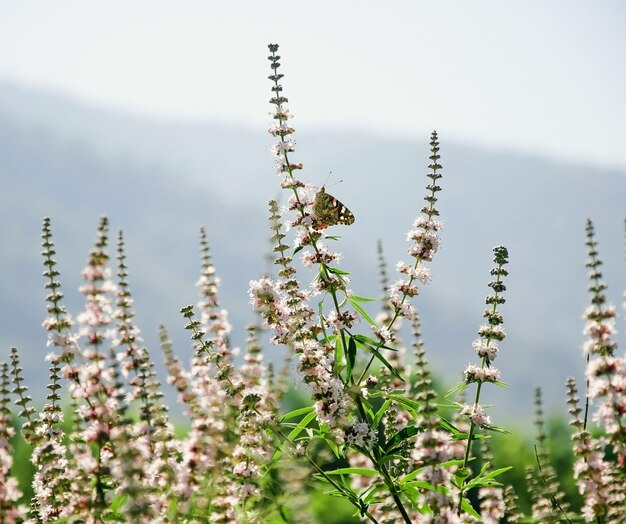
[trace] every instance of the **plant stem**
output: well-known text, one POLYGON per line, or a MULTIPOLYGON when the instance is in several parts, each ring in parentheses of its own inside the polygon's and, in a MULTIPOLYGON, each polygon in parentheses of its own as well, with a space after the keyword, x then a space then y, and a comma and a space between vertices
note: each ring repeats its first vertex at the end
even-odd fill
POLYGON ((406 524, 410 524, 412 523, 411 519, 403 505, 403 504, 396 490, 396 487, 384 463, 377 465, 377 469, 383 474, 383 478, 386 484, 389 489, 393 499, 404 520, 406 524))
MULTIPOLYGON (((304 455, 313 467, 327 482, 344 495, 346 499, 360 511, 358 512, 363 512, 363 508, 354 502, 350 496, 345 494, 343 487, 335 481, 321 469, 321 468, 305 451, 304 455)), ((276 429, 278 434, 295 449, 298 447, 279 429, 276 429)), ((368 510, 363 513, 369 520, 375 524, 379 524, 376 518, 371 515, 368 510)), ((410 520, 406 522, 410 524, 410 520)))

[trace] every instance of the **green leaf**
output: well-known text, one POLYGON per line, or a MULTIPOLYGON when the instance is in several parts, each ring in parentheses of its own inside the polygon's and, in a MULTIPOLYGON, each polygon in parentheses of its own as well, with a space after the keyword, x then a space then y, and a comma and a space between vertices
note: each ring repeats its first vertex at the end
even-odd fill
POLYGON ((375 430, 377 428, 384 414, 391 403, 391 399, 387 399, 382 405, 377 412, 374 417, 372 426, 375 430))
POLYGON ((389 346, 384 345, 379 341, 365 335, 359 334, 355 334, 357 335, 353 335, 355 339, 359 343, 363 345, 368 345, 372 347, 377 350, 383 349, 387 349, 391 351, 398 351, 397 349, 389 346))
MULTIPOLYGON (((465 484, 465 490, 476 488, 476 487, 493 486, 502 485, 493 479, 497 476, 513 468, 510 466, 508 467, 500 468, 489 473, 478 477, 473 479, 469 482, 465 484)), ((481 474, 484 472, 485 468, 481 469, 481 474)))
POLYGON ((467 388, 468 384, 467 382, 463 382, 451 389, 444 395, 444 398, 448 398, 454 394, 458 394, 465 390, 467 388))
POLYGON ((358 302, 376 302, 376 299, 364 297, 352 294, 351 297, 354 300, 358 302))
POLYGON ((411 481, 404 484, 402 485, 405 486, 410 486, 410 487, 426 489, 430 490, 434 490, 434 486, 430 483, 425 481, 411 481))
POLYGON ((414 470, 401 479, 399 480, 399 484, 402 485, 411 481, 418 476, 421 472, 427 468, 427 466, 424 466, 424 467, 414 470))
POLYGON ((357 350, 356 343, 352 336, 350 336, 348 342, 348 349, 346 355, 347 366, 346 373, 346 384, 350 381, 354 367, 356 359, 357 350))
MULTIPOLYGON (((408 486, 403 489, 403 494, 412 502, 414 506, 417 506, 419 498, 421 494, 419 490, 411 486, 408 486)), ((417 508, 417 512, 424 513, 423 509, 418 506, 417 508)))
MULTIPOLYGON (((287 437, 288 440, 292 442, 306 427, 316 416, 316 412, 312 411, 301 420, 289 434, 287 437)), ((272 461, 274 461, 278 459, 282 453, 283 448, 286 443, 278 449, 277 449, 273 456, 272 461)))
POLYGON ((481 517, 466 498, 463 498, 462 503, 462 507, 466 513, 468 513, 480 521, 481 517))
POLYGON ((354 309, 360 313, 363 317, 370 325, 377 326, 377 324, 358 302, 360 301, 354 299, 352 296, 345 296, 354 309))
POLYGON ((324 438, 323 440, 328 444, 336 458, 340 458, 340 456, 339 449, 337 445, 333 440, 328 438, 324 438))
POLYGON ((420 432, 420 428, 413 426, 408 426, 393 435, 389 440, 385 446, 385 450, 390 450, 420 432))
POLYGON ((390 394, 388 398, 408 409, 410 411, 416 412, 420 410, 422 406, 417 402, 398 395, 390 394))
POLYGON ((391 454, 389 455, 385 455, 381 458, 380 458, 378 462, 381 463, 385 463, 396 460, 401 460, 406 458, 401 455, 395 454, 391 454))
POLYGON ((128 499, 128 495, 122 495, 115 497, 111 502, 110 507, 109 505, 109 510, 116 514, 119 513, 119 512, 123 505, 127 500, 128 499))
POLYGON ((335 377, 338 377, 343 366, 343 360, 344 356, 343 345, 340 337, 337 337, 335 344, 334 367, 334 373, 335 377))
POLYGON ((385 358, 378 350, 376 347, 373 347, 368 344, 361 342, 359 335, 353 335, 352 338, 364 349, 369 352, 383 364, 390 372, 394 376, 400 380, 404 382, 404 380, 395 369, 385 358))
POLYGON ((347 475, 354 474, 364 476, 378 476, 379 472, 374 469, 349 467, 347 468, 341 468, 336 470, 323 472, 327 475, 347 475))
POLYGON ((500 468, 493 471, 489 473, 483 477, 485 479, 494 478, 514 468, 512 467, 514 466, 509 466, 501 468, 500 468))
POLYGON ((363 500, 364 503, 369 504, 376 501, 378 496, 377 489, 376 485, 371 484, 359 494, 360 499, 363 500))
POLYGON ((350 275, 350 272, 342 270, 341 269, 328 266, 325 266, 327 271, 339 275, 350 275))
POLYGON ((475 479, 469 482, 464 485, 464 490, 467 491, 477 488, 490 487, 498 487, 503 485, 494 479, 486 480, 481 480, 475 479))
POLYGON ((485 430, 503 434, 510 434, 510 432, 504 429, 497 426, 489 426, 491 427, 486 427, 484 428, 485 430))
POLYGON ((374 413, 370 404, 366 401, 361 403, 361 405, 363 408, 368 419, 368 423, 369 423, 371 427, 373 427, 374 413))
POLYGON ((441 417, 439 417, 442 428, 448 431, 454 435, 462 433, 453 423, 444 418, 440 416, 441 417))
POLYGON ((300 408, 290 412, 280 417, 279 422, 281 422, 303 415, 310 413, 315 410, 314 406, 310 406, 308 407, 300 408))
POLYGON ((326 328, 324 320, 323 309, 323 300, 321 300, 318 304, 318 316, 320 323, 320 327, 322 332, 324 336, 323 340, 327 341, 328 340, 328 336, 326 332, 326 328))
POLYGON ((460 479, 462 485, 462 481, 468 477, 471 473, 471 471, 467 468, 459 468, 455 473, 455 475, 454 475, 456 479, 460 479))
MULTIPOLYGON (((441 467, 446 468, 452 467, 455 466, 461 466, 464 462, 464 460, 460 459, 454 459, 441 463, 441 467)), ((474 457, 470 457, 468 462, 472 462, 476 458, 474 457)))

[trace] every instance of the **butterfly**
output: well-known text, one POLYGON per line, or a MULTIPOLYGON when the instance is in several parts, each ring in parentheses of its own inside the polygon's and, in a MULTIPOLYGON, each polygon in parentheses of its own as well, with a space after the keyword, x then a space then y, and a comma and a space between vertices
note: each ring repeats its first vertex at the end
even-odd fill
POLYGON ((335 225, 350 225, 354 223, 355 218, 351 211, 336 198, 325 191, 325 187, 323 185, 317 192, 313 201, 313 210, 315 217, 315 227, 321 229, 335 225))

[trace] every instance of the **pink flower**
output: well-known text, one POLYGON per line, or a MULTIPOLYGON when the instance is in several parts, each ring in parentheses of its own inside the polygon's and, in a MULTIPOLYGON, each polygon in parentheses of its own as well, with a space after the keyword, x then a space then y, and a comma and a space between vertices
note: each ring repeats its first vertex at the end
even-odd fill
POLYGON ((467 415, 472 422, 477 426, 483 428, 488 428, 492 426, 492 422, 490 417, 485 414, 483 408, 478 404, 474 404, 472 407, 466 404, 463 407, 459 415, 467 415))
POLYGON ((464 371, 466 383, 477 382, 496 382, 500 377, 500 371, 493 367, 482 367, 471 364, 470 363, 464 371))
POLYGON ((477 339, 472 342, 473 348, 479 356, 485 358, 490 361, 494 361, 497 355, 498 349, 496 342, 492 340, 487 341, 482 339, 477 339))
POLYGON ((346 431, 345 438, 346 444, 353 445, 370 449, 377 440, 376 434, 366 422, 357 422, 348 429, 346 431))

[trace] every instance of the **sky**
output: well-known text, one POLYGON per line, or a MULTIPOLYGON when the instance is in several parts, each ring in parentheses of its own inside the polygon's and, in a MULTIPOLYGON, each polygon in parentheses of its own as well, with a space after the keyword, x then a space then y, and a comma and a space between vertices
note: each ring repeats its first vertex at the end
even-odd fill
POLYGON ((285 2, 184 0, 111 0, 5 1, 0 6, 0 81, 65 94, 90 104, 171 121, 223 121, 264 129, 269 121, 267 43, 280 43, 285 86, 297 124, 308 128, 339 127, 365 133, 422 140, 432 128, 448 139, 484 147, 534 153, 558 159, 626 170, 626 101, 626 69, 623 64, 626 47, 626 4, 621 0, 532 0, 514 1, 486 0, 426 1, 422 0, 285 2))

